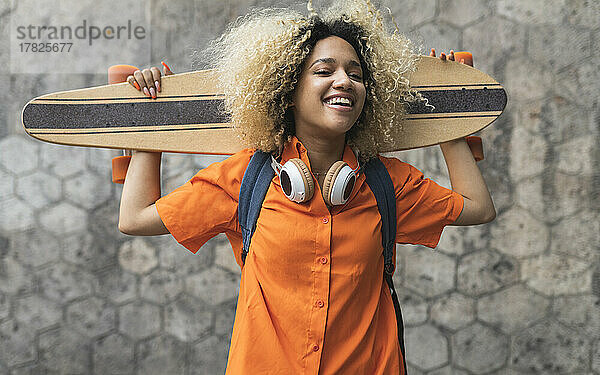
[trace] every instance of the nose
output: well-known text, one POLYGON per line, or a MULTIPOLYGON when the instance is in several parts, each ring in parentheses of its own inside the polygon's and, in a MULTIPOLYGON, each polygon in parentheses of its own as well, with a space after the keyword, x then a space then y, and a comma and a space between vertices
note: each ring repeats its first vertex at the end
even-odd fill
POLYGON ((333 88, 339 89, 350 90, 352 89, 353 85, 352 81, 348 75, 344 72, 340 72, 336 74, 335 79, 333 84, 333 88))

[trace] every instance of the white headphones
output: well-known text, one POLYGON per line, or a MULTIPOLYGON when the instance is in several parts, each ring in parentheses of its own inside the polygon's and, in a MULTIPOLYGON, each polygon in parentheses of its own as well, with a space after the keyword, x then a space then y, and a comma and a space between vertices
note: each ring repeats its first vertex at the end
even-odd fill
MULTIPOLYGON (((314 193, 314 182, 311 174, 308 168, 301 159, 295 158, 288 160, 283 166, 277 162, 271 154, 271 166, 279 178, 282 189, 286 197, 292 201, 300 203, 308 201, 311 199, 314 193)), ((337 161, 331 166, 326 175, 322 191, 325 202, 328 206, 345 204, 348 200, 355 184, 360 165, 354 170, 349 165, 343 161, 337 161)))

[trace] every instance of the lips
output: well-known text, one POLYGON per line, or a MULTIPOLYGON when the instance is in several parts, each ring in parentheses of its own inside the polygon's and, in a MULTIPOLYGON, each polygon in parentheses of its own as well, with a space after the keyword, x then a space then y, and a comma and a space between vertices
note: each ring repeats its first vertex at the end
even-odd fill
POLYGON ((353 111, 353 106, 347 106, 336 104, 329 104, 325 102, 324 101, 325 106, 338 111, 347 112, 353 111))
POLYGON ((324 104, 328 107, 335 110, 344 112, 348 112, 353 110, 354 104, 354 99, 351 95, 345 94, 335 94, 330 96, 329 96, 323 100, 324 104))
POLYGON ((350 107, 353 107, 355 101, 352 95, 347 94, 343 94, 339 93, 341 94, 334 94, 327 97, 323 100, 326 103, 334 99, 334 103, 330 103, 334 105, 340 102, 340 101, 346 104, 349 104, 350 107))

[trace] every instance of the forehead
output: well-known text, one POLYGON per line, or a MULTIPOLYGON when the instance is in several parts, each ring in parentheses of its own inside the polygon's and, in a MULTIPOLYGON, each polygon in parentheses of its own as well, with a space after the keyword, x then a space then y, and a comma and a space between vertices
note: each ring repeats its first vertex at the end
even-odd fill
POLYGON ((337 63, 355 65, 353 62, 358 63, 360 62, 358 56, 352 45, 340 37, 335 36, 331 36, 324 39, 319 40, 308 57, 306 62, 309 66, 318 60, 324 60, 324 62, 334 62, 330 60, 334 59, 337 63))

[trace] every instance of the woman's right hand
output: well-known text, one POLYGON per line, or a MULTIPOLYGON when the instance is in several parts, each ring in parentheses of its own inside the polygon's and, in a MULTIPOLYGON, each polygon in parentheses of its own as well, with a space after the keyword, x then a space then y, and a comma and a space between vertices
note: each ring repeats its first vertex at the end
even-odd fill
MULTIPOLYGON (((156 67, 151 67, 150 69, 138 70, 131 75, 127 77, 127 82, 139 91, 143 92, 147 96, 155 99, 158 92, 161 92, 161 71, 156 67)), ((165 76, 174 74, 164 62, 160 62, 162 63, 165 76)))

